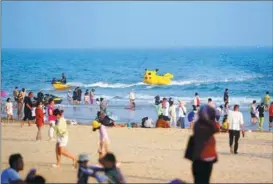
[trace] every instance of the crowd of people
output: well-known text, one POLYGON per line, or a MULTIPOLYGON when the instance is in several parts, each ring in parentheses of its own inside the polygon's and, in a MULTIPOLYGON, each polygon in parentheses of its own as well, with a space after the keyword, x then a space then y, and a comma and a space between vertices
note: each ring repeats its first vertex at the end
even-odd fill
MULTIPOLYGON (((155 126, 152 125, 151 119, 147 117, 143 118, 141 127, 146 128, 158 127, 159 128, 165 128, 176 127, 185 128, 185 120, 187 117, 194 134, 189 140, 185 155, 186 158, 192 161, 193 174, 195 183, 209 183, 211 173, 213 165, 218 159, 215 147, 215 142, 214 134, 221 131, 229 133, 229 142, 230 152, 234 154, 238 154, 240 135, 244 136, 244 126, 243 115, 239 110, 239 105, 234 105, 232 111, 229 107, 229 101, 228 88, 224 93, 224 106, 216 107, 211 98, 209 98, 206 104, 202 104, 198 93, 195 94, 192 106, 192 111, 188 112, 183 100, 179 100, 177 106, 172 98, 164 98, 161 100, 159 96, 155 96, 155 105, 158 115, 158 119, 155 126), (219 122, 220 117, 224 118, 221 126, 219 122)), ((42 140, 41 131, 45 123, 45 118, 46 114, 49 123, 48 136, 51 141, 56 140, 56 163, 53 167, 61 168, 61 157, 64 156, 71 159, 74 168, 79 164, 78 175, 78 183, 87 183, 89 177, 94 177, 101 183, 126 183, 122 175, 115 157, 108 149, 109 139, 106 126, 117 126, 108 116, 109 123, 105 123, 105 117, 107 120, 107 102, 102 98, 98 99, 100 107, 99 113, 97 117, 92 123, 93 131, 98 131, 100 143, 98 150, 100 166, 88 166, 88 156, 81 154, 77 160, 75 156, 66 150, 68 142, 68 135, 67 123, 64 117, 64 111, 59 109, 54 109, 54 100, 50 98, 46 109, 47 113, 44 112, 44 105, 40 100, 36 103, 35 116, 32 115, 33 104, 31 100, 33 97, 33 92, 26 93, 24 88, 19 92, 17 86, 14 90, 14 100, 17 102, 18 120, 21 116, 22 110, 24 110, 24 115, 21 128, 27 120, 30 127, 34 119, 37 127, 36 141, 42 140), (98 172, 104 172, 103 176, 96 174, 98 172)), ((39 179, 42 183, 46 180, 41 176, 37 176, 35 170, 31 170, 25 181, 19 177, 18 172, 23 169, 23 157, 19 154, 10 155, 10 168, 6 169, 2 174, 1 181, 4 182, 17 181, 23 183, 29 183, 39 179)), ((251 122, 256 123, 259 119, 259 129, 262 130, 265 109, 269 111, 269 127, 272 128, 273 114, 273 101, 270 105, 270 97, 268 91, 262 101, 258 106, 256 101, 253 101, 250 110, 251 118, 251 122)), ((81 88, 76 88, 73 93, 72 99, 74 104, 81 103, 81 88)), ((84 101, 93 104, 95 90, 93 88, 90 93, 86 90, 84 101)), ((5 107, 9 119, 13 119, 12 103, 9 97, 5 107)), ((135 108, 135 95, 132 90, 129 95, 129 103, 135 108)))

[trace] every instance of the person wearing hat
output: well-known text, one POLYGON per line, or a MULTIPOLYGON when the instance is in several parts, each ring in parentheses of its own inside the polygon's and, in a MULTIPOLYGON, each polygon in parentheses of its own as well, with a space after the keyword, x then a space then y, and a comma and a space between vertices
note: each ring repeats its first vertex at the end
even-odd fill
POLYGON ((56 148, 56 152, 57 164, 54 164, 53 167, 60 167, 61 156, 63 155, 71 159, 73 162, 74 168, 76 165, 76 159, 74 156, 67 152, 68 151, 64 148, 67 146, 68 140, 68 134, 67 125, 66 121, 62 115, 62 113, 59 109, 55 109, 53 112, 53 115, 57 118, 57 122, 55 128, 54 126, 56 133, 57 137, 56 148))
POLYGON ((108 152, 108 148, 109 140, 108 134, 106 130, 105 126, 98 122, 99 121, 94 120, 92 123, 93 132, 94 131, 100 130, 99 131, 99 150, 98 148, 99 157, 100 159, 103 155, 103 154, 108 152))
POLYGON ((93 106, 94 100, 95 93, 94 95, 95 89, 91 89, 90 94, 90 104, 92 104, 93 106))

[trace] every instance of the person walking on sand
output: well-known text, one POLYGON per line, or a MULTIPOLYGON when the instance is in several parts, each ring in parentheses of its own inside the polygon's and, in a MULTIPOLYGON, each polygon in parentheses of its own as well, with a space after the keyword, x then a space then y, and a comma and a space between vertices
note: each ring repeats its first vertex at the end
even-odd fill
POLYGON ((99 154, 99 158, 101 158, 105 155, 104 154, 108 152, 108 148, 109 140, 108 134, 106 130, 105 126, 98 122, 99 121, 94 120, 92 123, 93 132, 94 131, 99 130, 99 147, 98 152, 99 154))
POLYGON ((200 108, 199 114, 199 119, 197 120, 193 129, 193 136, 192 138, 194 143, 192 148, 194 154, 190 155, 192 162, 192 171, 194 178, 194 184, 210 184, 210 178, 214 163, 217 162, 216 141, 213 135, 218 132, 215 120, 216 116, 216 113, 213 107, 206 105, 200 108))
POLYGON ((182 100, 179 101, 179 105, 178 118, 180 120, 178 120, 180 123, 181 128, 184 129, 185 127, 185 119, 187 111, 186 106, 185 108, 184 101, 182 100))
POLYGON ((270 105, 270 96, 268 91, 267 91, 265 96, 264 97, 263 101, 265 105, 265 110, 269 110, 268 109, 270 105))
POLYGON ((93 93, 95 93, 95 89, 91 89, 90 94, 90 104, 93 105, 94 103, 94 98, 95 94, 93 93))
POLYGON ((271 131, 271 129, 273 126, 273 102, 271 102, 271 104, 268 110, 269 112, 269 131, 271 131))
POLYGON ((23 91, 20 91, 17 98, 17 113, 18 119, 19 121, 22 115, 23 106, 24 102, 24 96, 23 91))
POLYGON ((17 98, 19 94, 18 87, 15 87, 13 91, 13 97, 15 102, 17 102, 17 98))
POLYGON ((13 105, 10 98, 9 99, 8 97, 7 102, 5 105, 5 110, 7 114, 7 120, 9 124, 9 120, 12 120, 12 123, 14 121, 13 116, 13 105))
POLYGON ((53 167, 57 167, 58 168, 60 167, 61 157, 62 155, 66 157, 71 159, 73 162, 73 166, 76 167, 76 159, 74 156, 67 152, 66 148, 68 141, 68 133, 66 120, 62 117, 61 112, 59 109, 55 109, 53 113, 57 120, 56 126, 54 127, 56 132, 57 137, 56 148, 56 152, 57 164, 54 164, 53 167))
POLYGON ((256 114, 257 112, 256 108, 257 110, 256 105, 256 100, 253 100, 252 104, 250 108, 250 110, 251 120, 252 124, 256 124, 257 120, 256 114))
POLYGON ((41 130, 44 125, 44 119, 43 106, 42 102, 38 102, 37 104, 37 108, 35 109, 35 113, 36 115, 35 117, 36 121, 35 122, 38 129, 37 135, 36 137, 36 141, 41 141, 42 139, 41 134, 41 130))
POLYGON ((262 131, 263 127, 264 119, 264 114, 265 108, 264 103, 262 103, 258 106, 259 118, 259 131, 262 131))
POLYGON ((193 104, 196 108, 200 107, 200 103, 201 104, 199 95, 196 91, 194 99, 194 104, 193 104))
POLYGON ((226 88, 224 93, 224 97, 223 100, 224 98, 224 103, 229 102, 229 99, 228 88, 226 88))
POLYGON ((33 98, 33 93, 31 92, 29 92, 28 96, 25 97, 24 102, 25 105, 24 110, 24 116, 23 120, 21 124, 21 127, 23 127, 24 123, 24 121, 28 120, 28 125, 31 126, 31 121, 33 120, 32 113, 32 108, 33 106, 31 98, 33 98))
POLYGON ((169 102, 170 106, 169 110, 170 118, 170 126, 171 124, 173 128, 177 127, 176 122, 177 124, 177 120, 176 116, 177 118, 176 113, 176 105, 175 105, 173 100, 171 98, 169 102))
POLYGON ((229 127, 229 140, 230 152, 236 154, 238 154, 238 148, 239 144, 238 143, 240 136, 240 131, 242 131, 244 137, 244 128, 243 115, 240 111, 239 113, 239 105, 234 105, 234 109, 232 112, 231 110, 228 117, 229 127), (235 137, 235 144, 233 149, 233 141, 235 137))
POLYGON ((51 141, 54 139, 54 129, 56 118, 54 114, 53 115, 54 109, 54 101, 51 97, 51 99, 49 99, 49 102, 47 110, 48 114, 49 128, 48 133, 50 142, 51 141))
POLYGON ((89 104, 89 93, 87 88, 84 96, 84 98, 85 104, 89 104))

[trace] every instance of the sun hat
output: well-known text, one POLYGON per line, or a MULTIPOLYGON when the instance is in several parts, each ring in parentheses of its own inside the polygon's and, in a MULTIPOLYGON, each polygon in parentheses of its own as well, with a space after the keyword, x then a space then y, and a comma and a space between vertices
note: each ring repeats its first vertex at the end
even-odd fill
POLYGON ((84 162, 89 161, 88 155, 84 154, 80 154, 78 158, 78 162, 84 162))
POLYGON ((92 123, 93 130, 99 128, 101 125, 102 124, 97 121, 95 119, 92 123))

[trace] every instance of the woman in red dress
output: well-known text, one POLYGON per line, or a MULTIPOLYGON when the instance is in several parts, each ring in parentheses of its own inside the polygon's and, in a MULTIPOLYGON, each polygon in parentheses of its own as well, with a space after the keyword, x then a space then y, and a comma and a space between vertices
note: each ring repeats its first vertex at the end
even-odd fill
POLYGON ((36 121, 36 125, 38 129, 37 135, 36 137, 36 141, 42 140, 41 139, 41 130, 44 124, 44 118, 43 107, 42 102, 38 102, 37 104, 37 108, 35 109, 36 121))

